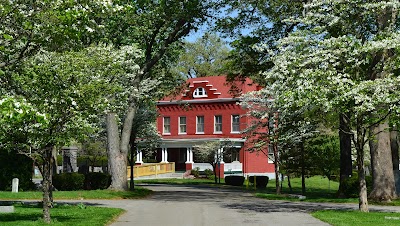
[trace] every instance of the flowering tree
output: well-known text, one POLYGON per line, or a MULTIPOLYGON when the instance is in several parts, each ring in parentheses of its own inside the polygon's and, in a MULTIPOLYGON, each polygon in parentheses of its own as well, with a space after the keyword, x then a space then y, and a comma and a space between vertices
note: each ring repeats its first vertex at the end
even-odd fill
POLYGON ((297 150, 301 148, 301 169, 303 193, 305 193, 305 174, 304 155, 304 144, 305 140, 315 135, 317 122, 306 115, 306 110, 312 106, 305 106, 301 108, 294 103, 285 105, 281 105, 273 99, 272 92, 267 88, 262 90, 248 93, 241 97, 241 104, 244 108, 248 109, 247 113, 249 117, 253 119, 251 124, 245 130, 246 137, 253 145, 247 149, 252 152, 261 152, 270 158, 274 162, 276 182, 276 193, 280 194, 280 186, 279 182, 280 168, 283 165, 288 165, 288 159, 298 155, 297 150), (273 158, 270 157, 270 153, 273 153, 273 158), (282 159, 282 153, 286 157, 282 159))
POLYGON ((201 144, 196 145, 193 147, 195 150, 195 154, 199 160, 199 161, 203 161, 208 163, 212 166, 214 174, 215 183, 217 183, 217 169, 218 165, 222 160, 223 162, 223 150, 224 148, 228 148, 232 146, 232 143, 229 141, 214 140, 216 141, 208 141, 201 144))
POLYGON ((370 196, 384 200, 390 200, 395 197, 392 164, 386 164, 391 161, 390 148, 386 147, 387 116, 391 114, 397 114, 399 79, 395 72, 398 67, 399 58, 396 53, 399 46, 399 33, 397 27, 399 1, 380 1, 376 3, 367 3, 363 1, 323 1, 316 0, 304 6, 304 16, 299 19, 292 19, 300 24, 298 29, 287 37, 280 40, 278 45, 279 51, 272 52, 274 67, 265 73, 268 88, 272 92, 276 102, 284 106, 293 103, 303 106, 312 103, 328 115, 333 115, 337 112, 350 113, 349 121, 353 142, 357 152, 357 164, 359 173, 360 193, 360 210, 368 211, 364 166, 364 145, 370 140, 371 155, 373 164, 374 180, 374 190, 370 196))
MULTIPOLYGON (((121 77, 125 75, 124 66, 126 62, 126 58, 130 56, 129 52, 137 53, 136 48, 130 47, 116 50, 111 46, 101 46, 99 47, 91 47, 79 52, 68 52, 58 53, 42 51, 34 56, 25 60, 18 74, 13 74, 13 81, 19 88, 21 95, 14 97, 7 96, 3 97, 1 111, 5 114, 2 119, 5 123, 0 137, 9 142, 10 134, 25 138, 18 142, 17 150, 30 156, 37 162, 41 162, 43 181, 43 198, 44 218, 46 222, 50 222, 50 215, 49 208, 52 204, 50 199, 52 156, 52 152, 57 146, 66 145, 73 140, 82 140, 86 135, 95 131, 99 114, 109 107, 108 99, 110 95, 121 88, 113 82, 113 77, 121 77)), ((135 66, 130 57, 129 62, 135 66)))

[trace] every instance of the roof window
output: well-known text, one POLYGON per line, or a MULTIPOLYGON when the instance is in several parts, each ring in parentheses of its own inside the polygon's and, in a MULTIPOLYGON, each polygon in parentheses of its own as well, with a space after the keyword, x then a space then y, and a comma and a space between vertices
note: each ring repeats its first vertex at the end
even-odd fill
POLYGON ((194 98, 207 97, 207 95, 206 91, 203 87, 199 87, 194 91, 193 96, 194 98))

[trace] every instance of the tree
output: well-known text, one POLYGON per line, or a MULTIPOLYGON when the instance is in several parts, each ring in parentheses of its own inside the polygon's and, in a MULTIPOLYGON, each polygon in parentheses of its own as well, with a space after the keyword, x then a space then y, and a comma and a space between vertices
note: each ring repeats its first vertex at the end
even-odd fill
POLYGON ((80 152, 80 156, 85 156, 86 158, 89 162, 89 166, 91 167, 91 171, 93 172, 97 162, 103 157, 107 157, 106 142, 99 140, 92 140, 90 139, 83 142, 81 148, 80 152))
POLYGON ((58 146, 66 145, 73 140, 82 140, 88 133, 92 132, 94 127, 97 123, 98 114, 108 108, 107 97, 119 87, 112 85, 112 76, 123 76, 126 72, 120 69, 125 57, 131 57, 128 52, 138 52, 132 47, 114 51, 113 46, 89 47, 81 52, 71 52, 55 53, 43 51, 31 58, 27 59, 21 67, 21 74, 13 74, 13 80, 18 87, 23 96, 3 97, 2 111, 4 114, 5 126, 0 137, 12 145, 9 135, 13 133, 18 137, 22 137, 15 149, 28 155, 35 161, 41 163, 43 179, 43 198, 44 220, 50 223, 50 214, 49 209, 52 205, 50 198, 52 157, 52 151, 58 146))
MULTIPOLYGON (((334 115, 338 112, 355 114, 349 120, 352 131, 352 139, 357 152, 357 161, 360 189, 360 211, 368 211, 364 166, 364 147, 368 140, 385 131, 384 123, 399 101, 397 92, 399 83, 395 71, 398 59, 395 53, 399 45, 397 41, 398 33, 396 27, 398 1, 389 1, 374 3, 366 3, 362 1, 314 1, 304 6, 305 14, 303 18, 296 20, 299 24, 297 30, 279 41, 279 49, 273 57, 274 67, 265 73, 268 86, 274 94, 275 101, 282 103, 295 101, 301 105, 311 102, 328 114, 334 115)), ((384 189, 380 184, 375 184, 386 195, 381 198, 388 200, 395 198, 393 173, 391 169, 382 169, 386 176, 384 189)), ((391 162, 385 155, 379 155, 380 160, 391 162)), ((382 154, 388 151, 381 148, 382 154)))
POLYGON ((130 164, 130 190, 134 190, 134 180, 133 176, 134 174, 133 170, 134 162, 134 157, 137 153, 137 149, 140 149, 141 152, 144 152, 145 156, 151 156, 159 145, 161 140, 161 136, 159 135, 158 130, 156 124, 157 114, 157 110, 152 100, 149 99, 150 103, 142 102, 137 110, 134 120, 131 133, 130 152, 128 160, 130 164))
POLYGON ((107 127, 109 167, 112 177, 112 183, 110 188, 116 190, 127 190, 127 181, 126 168, 133 123, 140 101, 140 96, 152 96, 155 89, 149 89, 148 83, 160 85, 157 81, 172 81, 171 77, 160 78, 158 74, 152 69, 159 68, 163 65, 167 65, 174 53, 182 38, 189 34, 189 32, 196 29, 198 25, 204 22, 209 15, 212 5, 212 1, 199 1, 140 1, 128 2, 122 1, 118 2, 118 10, 112 15, 107 18, 107 38, 117 45, 129 43, 137 43, 139 48, 143 49, 144 53, 144 57, 140 63, 140 69, 135 76, 126 81, 130 88, 130 92, 126 101, 126 106, 123 113, 119 118, 117 112, 109 112, 107 116, 107 127), (118 125, 118 120, 123 118, 121 125, 121 129, 118 125))
POLYGON ((194 154, 196 155, 199 160, 211 164, 212 168, 213 168, 215 183, 217 183, 217 178, 219 175, 217 176, 217 166, 218 168, 218 173, 220 169, 219 166, 220 162, 223 161, 223 154, 224 148, 228 148, 232 146, 229 141, 225 141, 217 140, 215 141, 208 141, 201 144, 196 145, 193 147, 195 150, 194 154))
POLYGON ((227 74, 227 70, 226 66, 228 62, 227 58, 229 53, 229 49, 223 41, 214 33, 206 33, 200 38, 198 38, 194 43, 188 42, 184 42, 184 48, 183 53, 178 56, 177 65, 173 68, 182 76, 187 78, 202 77, 213 75, 227 74))
MULTIPOLYGON (((265 85, 265 81, 261 73, 270 69, 274 64, 271 57, 275 53, 279 51, 278 40, 287 36, 298 29, 296 28, 302 25, 300 21, 295 19, 301 18, 307 12, 303 5, 313 1, 308 0, 293 1, 283 0, 272 0, 254 1, 246 0, 244 1, 231 0, 220 3, 227 4, 225 16, 220 17, 217 23, 216 29, 234 40, 231 44, 233 48, 229 57, 231 64, 229 65, 232 69, 230 76, 237 77, 247 76, 253 78, 258 84, 265 85), (269 51, 266 51, 265 46, 268 46, 269 51)), ((342 113, 337 116, 340 120, 339 132, 341 140, 341 172, 339 192, 340 194, 344 180, 352 174, 351 143, 351 133, 349 129, 348 113, 342 113)))
POLYGON ((280 168, 282 165, 286 165, 286 171, 290 172, 289 165, 293 165, 295 158, 297 169, 301 169, 303 194, 305 191, 305 172, 306 166, 304 161, 305 157, 304 144, 307 139, 314 136, 316 132, 316 120, 305 115, 312 106, 308 106, 299 107, 296 103, 292 102, 291 104, 282 105, 274 99, 272 94, 267 87, 259 91, 251 92, 246 94, 241 97, 241 104, 244 108, 248 109, 247 113, 249 117, 253 119, 251 124, 245 130, 246 137, 253 145, 247 149, 253 152, 261 152, 270 158, 274 162, 276 182, 276 193, 280 194, 280 186, 279 182, 280 168), (273 158, 270 157, 271 150, 272 148, 273 158), (300 159, 296 158, 300 156, 300 159))

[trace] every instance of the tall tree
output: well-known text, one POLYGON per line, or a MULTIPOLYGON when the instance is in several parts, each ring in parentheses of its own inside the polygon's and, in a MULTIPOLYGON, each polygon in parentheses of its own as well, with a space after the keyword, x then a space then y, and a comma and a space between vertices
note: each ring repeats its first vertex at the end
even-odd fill
MULTIPOLYGON (((369 138, 374 138, 378 132, 383 132, 382 122, 386 121, 386 117, 397 105, 399 99, 396 93, 399 85, 399 80, 395 72, 398 59, 397 54, 388 54, 399 47, 397 26, 397 9, 399 5, 398 1, 382 1, 375 3, 367 3, 363 1, 316 1, 304 6, 305 12, 304 17, 292 20, 298 23, 297 30, 279 41, 279 49, 273 56, 274 67, 265 73, 268 86, 274 94, 275 101, 282 103, 296 101, 300 106, 311 102, 327 113, 331 114, 352 112, 355 116, 350 119, 350 125, 352 129, 352 139, 357 151, 360 191, 360 210, 368 211, 364 166, 364 147, 369 138), (381 15, 386 15, 387 13, 391 15, 382 20, 381 15), (389 25, 381 26, 382 21, 389 25)), ((384 169, 385 174, 388 178, 389 186, 385 188, 379 186, 379 189, 385 189, 383 199, 389 200, 393 198, 393 174, 384 169)), ((391 159, 384 158, 387 165, 391 166, 391 159)), ((386 155, 374 156, 381 157, 386 155)))
POLYGON ((98 114, 108 107, 106 99, 109 94, 115 91, 109 83, 113 80, 108 76, 124 76, 120 67, 123 58, 128 56, 126 49, 115 53, 113 47, 102 47, 89 48, 79 52, 68 52, 58 53, 42 51, 31 58, 25 60, 19 74, 13 74, 14 83, 17 84, 23 96, 3 97, 4 103, 12 104, 3 105, 1 109, 4 114, 5 126, 2 131, 0 138, 7 138, 10 144, 14 143, 9 134, 16 133, 16 137, 24 137, 23 142, 19 141, 19 150, 27 154, 42 165, 43 183, 43 204, 44 220, 50 223, 50 210, 51 204, 50 194, 52 170, 52 152, 55 147, 68 144, 72 140, 81 140, 84 136, 93 131, 93 127, 96 123, 98 114), (9 99, 19 100, 13 102, 9 99))
MULTIPOLYGON (((231 71, 230 76, 250 76, 261 85, 265 83, 261 72, 269 70, 274 64, 271 58, 274 52, 279 51, 278 44, 279 39, 286 37, 300 26, 300 22, 295 19, 303 16, 307 12, 303 5, 313 1, 307 0, 294 1, 286 0, 264 0, 260 1, 246 0, 242 1, 232 0, 227 1, 221 1, 226 5, 226 13, 217 22, 217 29, 232 39, 231 45, 233 49, 230 54, 230 58, 231 62, 230 66, 233 70, 231 71), (265 48, 259 48, 266 45, 270 51, 266 51, 265 48)), ((348 178, 352 171, 351 148, 351 133, 347 130, 349 126, 345 116, 352 116, 341 113, 340 120, 339 132, 341 140, 341 171, 340 184, 342 185, 345 179, 348 178)), ((338 189, 341 190, 342 186, 338 189)))
MULTIPOLYGON (((127 177, 126 170, 130 139, 133 123, 140 99, 137 94, 144 90, 142 86, 148 81, 160 79, 159 75, 152 69, 168 63, 171 57, 173 57, 177 46, 182 39, 206 20, 213 6, 211 1, 196 1, 117 1, 115 5, 117 9, 113 15, 107 18, 108 39, 117 44, 136 43, 144 52, 144 59, 139 63, 140 69, 136 75, 127 81, 132 91, 128 96, 124 113, 118 117, 117 112, 109 112, 107 116, 108 147, 109 163, 109 167, 112 177, 111 189, 120 190, 127 190, 127 177), (118 119, 123 119, 120 128, 118 124, 118 119)), ((164 77, 163 81, 170 81, 169 77, 164 77)), ((152 95, 151 91, 143 95, 152 95)))
POLYGON ((184 42, 184 46, 183 53, 180 54, 178 59, 177 64, 174 68, 178 74, 184 77, 189 78, 209 76, 213 76, 223 74, 227 74, 228 70, 227 69, 229 49, 222 39, 218 37, 216 33, 205 33, 202 37, 193 42, 184 42))

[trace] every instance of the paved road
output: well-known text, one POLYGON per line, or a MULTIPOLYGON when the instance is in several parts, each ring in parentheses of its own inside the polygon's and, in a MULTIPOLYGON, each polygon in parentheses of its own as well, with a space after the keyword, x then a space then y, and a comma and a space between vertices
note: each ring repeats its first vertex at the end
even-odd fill
MULTIPOLYGON (((293 226, 314 225, 323 226, 327 224, 316 219, 309 215, 310 211, 325 209, 357 209, 357 204, 334 204, 298 202, 274 201, 256 198, 250 193, 244 192, 241 190, 210 187, 186 186, 160 185, 146 185, 145 187, 154 191, 153 195, 147 199, 139 200, 96 200, 92 201, 86 200, 88 204, 124 208, 127 212, 119 217, 111 226, 126 226, 130 225, 149 226, 215 226, 255 225, 272 226, 293 226)), ((372 207, 371 205, 370 210, 389 211, 400 212, 400 207, 372 207)))

